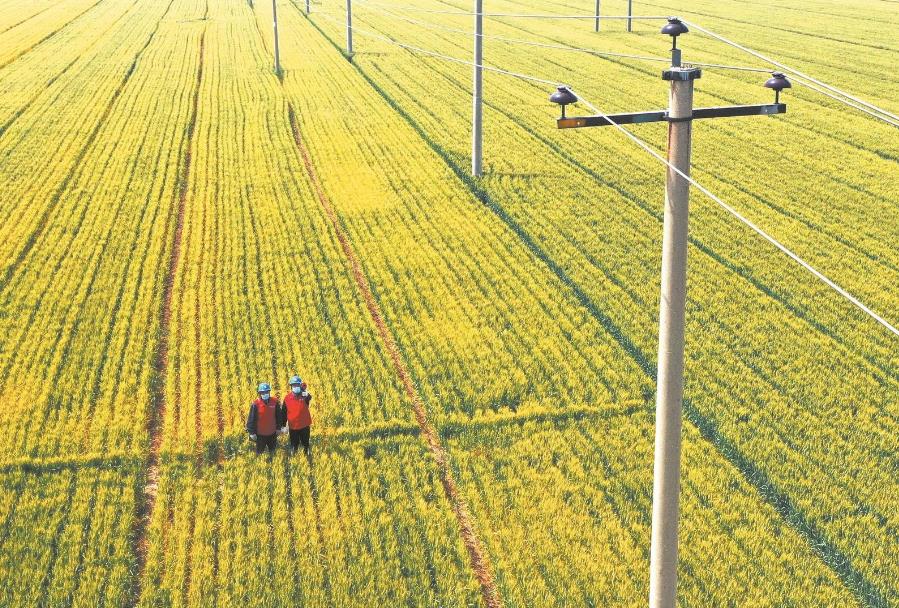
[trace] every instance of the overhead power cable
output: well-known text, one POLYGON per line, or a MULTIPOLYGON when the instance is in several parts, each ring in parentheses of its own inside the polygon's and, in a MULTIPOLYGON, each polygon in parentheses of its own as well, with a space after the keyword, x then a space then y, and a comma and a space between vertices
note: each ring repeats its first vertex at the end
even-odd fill
MULTIPOLYGON (((837 100, 859 110, 857 105, 850 104, 847 99, 869 109, 868 114, 896 127, 899 122, 899 116, 835 87, 780 62, 770 58, 755 50, 730 40, 721 35, 690 21, 682 20, 687 25, 713 38, 740 50, 805 80, 844 98, 837 100)), ((808 83, 799 83, 807 87, 808 83)))
MULTIPOLYGON (((587 19, 594 20, 598 19, 613 20, 667 20, 669 16, 643 15, 635 15, 631 16, 625 15, 569 15, 516 13, 498 13, 484 12, 480 15, 487 17, 518 18, 565 19, 587 19)), ((465 16, 473 16, 479 13, 459 10, 426 9, 401 5, 376 2, 368 0, 355 0, 361 3, 404 12, 415 12, 435 14, 465 16)))
MULTIPOLYGON (((553 86, 557 86, 557 82, 506 70, 486 65, 478 65, 473 62, 443 54, 427 49, 399 42, 381 34, 353 26, 354 32, 360 33, 370 38, 378 39, 393 45, 412 51, 433 57, 456 63, 474 67, 480 67, 485 70, 525 80, 553 86)), ((328 20, 339 23, 338 20, 328 16, 324 16, 328 20)), ((319 16, 323 15, 319 12, 319 16)))
MULTIPOLYGON (((814 267, 797 254, 740 213, 734 208, 687 174, 681 171, 648 144, 621 125, 613 121, 609 116, 569 87, 572 92, 577 96, 579 101, 622 133, 641 148, 684 179, 738 220, 744 224, 857 308, 899 338, 899 330, 887 320, 875 312, 853 295, 814 267)), ((475 63, 411 45, 404 44, 377 33, 353 28, 365 35, 411 51, 452 62, 469 66, 478 67, 475 63)), ((481 69, 536 83, 557 86, 557 82, 481 64, 481 69)), ((325 18, 336 21, 336 19, 325 16, 325 18)))
POLYGON ((581 102, 597 115, 606 120, 611 125, 623 133, 631 140, 695 187, 709 198, 797 263, 841 296, 899 338, 899 330, 888 321, 876 313, 854 296, 811 265, 802 258, 744 216, 731 206, 688 175, 677 168, 648 144, 634 134, 612 120, 603 112, 572 90, 581 102))
MULTIPOLYGON (((480 34, 482 38, 513 44, 561 50, 589 54, 601 57, 609 57, 653 62, 670 63, 670 58, 613 52, 562 44, 548 43, 496 35, 480 34)), ((380 11, 372 11, 382 16, 401 20, 431 30, 463 34, 469 36, 476 35, 473 31, 420 20, 396 14, 387 9, 380 11)), ((687 62, 692 66, 702 67, 714 69, 722 69, 763 73, 769 73, 770 69, 744 66, 738 66, 699 62, 687 62)))
POLYGON ((899 128, 899 122, 887 117, 882 116, 863 106, 850 101, 832 93, 811 83, 804 80, 800 77, 792 74, 790 79, 798 84, 827 97, 849 106, 889 124, 895 127, 899 128))

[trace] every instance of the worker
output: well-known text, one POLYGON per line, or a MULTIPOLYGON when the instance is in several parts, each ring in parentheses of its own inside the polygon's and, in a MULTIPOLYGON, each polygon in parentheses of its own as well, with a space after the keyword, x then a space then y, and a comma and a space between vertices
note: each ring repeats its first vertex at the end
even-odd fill
POLYGON ((290 443, 293 455, 298 451, 301 442, 305 453, 308 457, 310 453, 310 435, 312 421, 309 406, 312 396, 306 389, 306 385, 298 375, 294 375, 289 379, 290 391, 284 399, 284 404, 289 427, 290 443))
POLYGON ((260 454, 267 450, 274 454, 277 442, 277 435, 283 432, 287 424, 286 411, 277 398, 271 396, 271 385, 263 382, 258 385, 258 398, 250 404, 247 425, 247 429, 251 441, 256 441, 256 453, 260 454))

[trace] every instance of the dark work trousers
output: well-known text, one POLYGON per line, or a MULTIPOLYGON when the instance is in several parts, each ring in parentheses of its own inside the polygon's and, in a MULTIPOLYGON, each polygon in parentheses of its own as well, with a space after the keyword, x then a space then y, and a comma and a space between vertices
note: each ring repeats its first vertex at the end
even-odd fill
POLYGON ((256 453, 261 454, 267 449, 274 453, 276 446, 276 435, 257 435, 256 446, 256 453))
POLYGON ((295 454, 298 450, 300 444, 301 442, 304 448, 304 453, 309 453, 310 445, 310 435, 311 427, 307 427, 300 429, 290 429, 290 440, 291 448, 295 454))

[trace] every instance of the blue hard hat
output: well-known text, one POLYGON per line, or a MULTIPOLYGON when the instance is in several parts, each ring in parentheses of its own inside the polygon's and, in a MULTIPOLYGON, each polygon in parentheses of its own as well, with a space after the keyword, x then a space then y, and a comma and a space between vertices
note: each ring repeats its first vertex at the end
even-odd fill
POLYGON ((289 385, 293 386, 294 385, 299 385, 303 384, 301 378, 297 375, 293 375, 290 379, 289 381, 289 385))
POLYGON ((271 386, 267 383, 263 382, 258 385, 258 389, 257 392, 262 393, 271 391, 271 386))

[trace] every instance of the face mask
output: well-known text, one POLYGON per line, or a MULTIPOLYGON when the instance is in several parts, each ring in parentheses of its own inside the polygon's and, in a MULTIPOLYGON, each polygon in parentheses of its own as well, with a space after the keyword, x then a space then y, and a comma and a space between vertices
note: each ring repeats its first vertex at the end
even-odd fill
POLYGON ((263 401, 267 401, 270 397, 270 393, 262 393, 261 395, 260 393, 260 397, 263 401))
POLYGON ((293 386, 292 389, 293 394, 298 395, 300 395, 302 392, 302 387, 298 386, 293 386))

